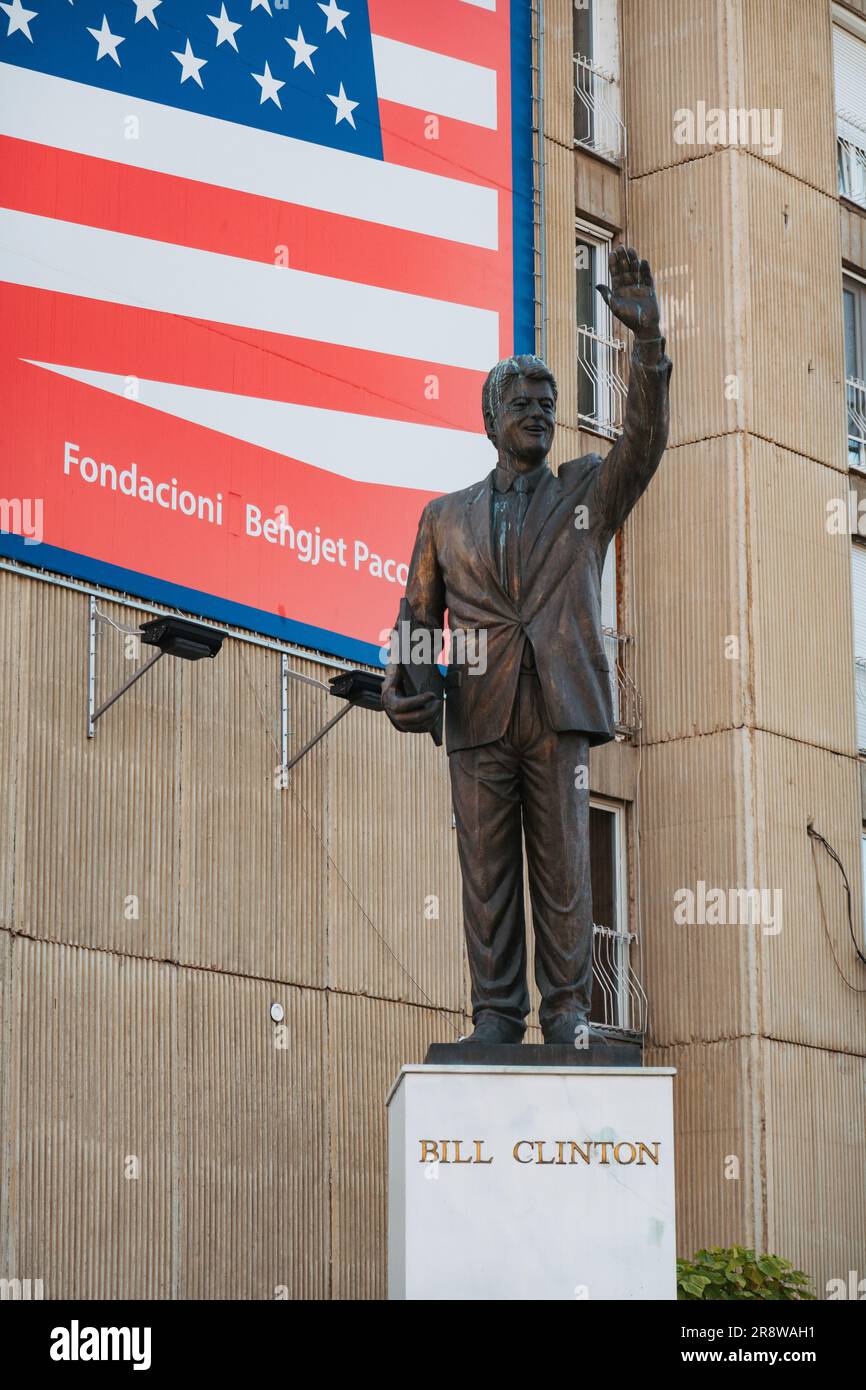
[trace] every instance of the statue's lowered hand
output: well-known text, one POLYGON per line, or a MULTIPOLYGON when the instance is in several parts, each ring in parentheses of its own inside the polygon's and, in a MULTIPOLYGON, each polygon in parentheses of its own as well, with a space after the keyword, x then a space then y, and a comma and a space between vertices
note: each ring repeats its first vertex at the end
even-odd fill
POLYGON ((638 254, 633 248, 619 248, 609 254, 610 286, 600 284, 596 287, 613 315, 639 338, 658 338, 660 334, 660 311, 649 261, 639 259, 638 254))
POLYGON ((392 725, 401 732, 414 733, 432 733, 440 719, 443 701, 430 691, 406 695, 401 692, 401 674, 399 666, 388 666, 382 689, 382 705, 392 725))

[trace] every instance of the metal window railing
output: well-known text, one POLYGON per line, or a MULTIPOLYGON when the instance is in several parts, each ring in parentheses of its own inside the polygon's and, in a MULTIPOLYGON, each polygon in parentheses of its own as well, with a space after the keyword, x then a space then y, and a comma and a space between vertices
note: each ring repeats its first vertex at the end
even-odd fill
POLYGON ((633 648, 633 638, 608 627, 602 627, 603 643, 611 674, 611 689, 616 733, 626 737, 637 736, 642 726, 641 697, 631 671, 631 656, 633 648))
POLYGON ((613 439, 621 433, 627 387, 625 379, 625 344, 619 339, 602 336, 590 326, 577 326, 578 367, 578 396, 579 424, 613 439))
POLYGON ((866 127, 843 111, 837 111, 837 155, 839 194, 862 207, 866 207, 866 127))
POLYGON ((866 751, 866 658, 855 658, 855 692, 858 747, 861 752, 866 751))
POLYGON ((855 377, 848 377, 846 381, 848 454, 849 466, 866 472, 866 382, 855 377))
POLYGON ((616 105, 616 84, 612 74, 578 53, 574 58, 574 144, 588 149, 618 164, 622 162, 625 152, 625 129, 616 105))
POLYGON ((642 1036, 646 1033, 648 1004, 645 991, 631 960, 631 949, 637 939, 635 934, 593 924, 593 1006, 591 1022, 594 1027, 614 1032, 642 1036))

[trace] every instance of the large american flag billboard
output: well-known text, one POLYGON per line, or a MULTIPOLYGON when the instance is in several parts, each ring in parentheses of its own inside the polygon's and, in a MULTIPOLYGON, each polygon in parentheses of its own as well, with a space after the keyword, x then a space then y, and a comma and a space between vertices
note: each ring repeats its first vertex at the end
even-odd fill
POLYGON ((2 422, 0 552, 23 562, 356 660, 372 661, 396 610, 419 514, 430 497, 480 479, 495 462, 479 414, 483 375, 500 356, 533 349, 530 0, 27 0, 0 4, 0 277, 2 422))

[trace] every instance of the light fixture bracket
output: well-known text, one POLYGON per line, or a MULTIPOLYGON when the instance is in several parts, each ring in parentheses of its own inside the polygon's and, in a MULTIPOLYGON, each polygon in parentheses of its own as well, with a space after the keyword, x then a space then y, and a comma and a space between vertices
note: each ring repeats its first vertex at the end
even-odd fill
POLYGON ((87 737, 95 737, 97 721, 166 654, 190 661, 195 661, 207 657, 214 658, 218 654, 227 635, 225 632, 172 615, 159 616, 141 624, 138 630, 126 629, 127 635, 137 637, 141 644, 157 648, 154 654, 128 678, 125 682, 97 707, 96 700, 99 625, 117 628, 117 624, 99 611, 96 598, 91 595, 89 603, 88 694, 88 714, 87 737))

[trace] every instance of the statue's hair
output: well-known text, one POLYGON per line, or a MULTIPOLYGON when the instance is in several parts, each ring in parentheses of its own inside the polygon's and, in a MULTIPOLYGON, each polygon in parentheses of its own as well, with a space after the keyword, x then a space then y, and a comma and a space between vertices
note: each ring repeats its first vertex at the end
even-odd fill
POLYGON ((525 354, 503 359, 492 368, 487 377, 482 392, 482 407, 485 423, 489 414, 495 418, 499 411, 506 382, 511 378, 522 377, 532 380, 546 380, 550 382, 555 400, 557 396, 557 387, 555 377, 544 361, 537 356, 525 354))

